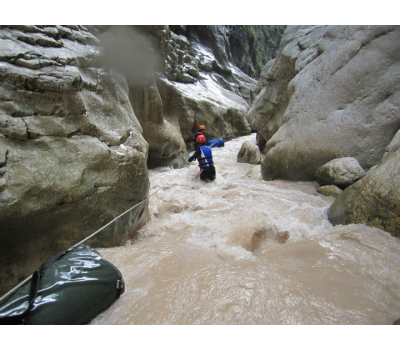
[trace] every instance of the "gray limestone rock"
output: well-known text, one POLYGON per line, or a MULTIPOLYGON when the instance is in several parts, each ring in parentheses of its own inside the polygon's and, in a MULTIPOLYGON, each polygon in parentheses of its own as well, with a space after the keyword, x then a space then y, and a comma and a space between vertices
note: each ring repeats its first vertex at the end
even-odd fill
MULTIPOLYGON (((0 227, 0 277, 2 281, 0 293, 36 269, 38 265, 56 252, 71 246, 137 203, 141 204, 88 242, 98 247, 123 244, 147 219, 147 204, 145 200, 149 190, 148 167, 171 165, 178 167, 186 163, 188 153, 193 147, 193 136, 199 124, 206 124, 208 138, 222 137, 226 139, 251 132, 246 115, 257 82, 232 64, 232 55, 229 51, 229 37, 235 34, 226 26, 175 26, 175 32, 165 25, 153 26, 10 25, 0 27, 0 227)), ((256 62, 252 62, 253 69, 258 69, 256 62)))
MULTIPOLYGON (((0 156, 0 262, 1 294, 38 268, 40 264, 59 251, 69 248, 100 228, 125 211, 146 198, 149 188, 147 164, 148 145, 142 135, 142 129, 129 102, 128 84, 125 78, 115 70, 100 66, 102 50, 97 39, 82 26, 74 28, 61 26, 13 26, 0 28, 0 156)), ((121 245, 147 220, 147 201, 143 203, 93 238, 88 243, 98 247, 121 245)))
POLYGON ((261 71, 261 74, 256 87, 254 90, 254 94, 257 95, 261 92, 261 91, 267 84, 269 80, 270 79, 268 79, 271 68, 273 67, 275 63, 275 59, 271 59, 273 60, 268 61, 261 71))
POLYGON ((249 122, 266 141, 262 166, 262 174, 264 179, 280 178, 290 180, 314 180, 318 168, 333 159, 350 156, 357 158, 363 169, 368 170, 379 162, 392 138, 400 126, 400 73, 400 26, 288 26, 285 32, 274 65, 268 70, 266 86, 256 98, 248 113, 249 122))
POLYGON ((400 130, 399 130, 394 137, 386 149, 384 154, 382 158, 382 161, 384 161, 389 157, 390 157, 396 152, 400 150, 400 130))
POLYGON ((129 85, 129 99, 143 130, 143 135, 149 145, 148 167, 152 168, 158 166, 170 166, 179 167, 185 165, 189 152, 194 148, 193 137, 200 124, 207 125, 207 137, 212 138, 222 137, 227 139, 250 132, 251 128, 246 118, 246 114, 256 82, 231 64, 225 52, 226 37, 223 27, 213 26, 172 26, 173 31, 167 26, 153 26, 133 27, 107 26, 103 28, 95 27, 91 28, 104 46, 108 64, 116 66, 123 71, 129 85), (148 50, 148 59, 138 56, 137 51, 143 52, 148 50), (138 50, 127 50, 125 46, 138 48, 138 50), (153 62, 146 70, 146 61, 153 62), (135 67, 141 67, 137 73, 135 67))
POLYGON ((386 155, 384 160, 364 177, 348 188, 338 197, 328 211, 329 220, 335 225, 339 224, 362 223, 371 226, 380 228, 390 233, 395 236, 400 237, 400 153, 400 149, 391 151, 386 155))
POLYGON ((237 156, 237 162, 242 163, 257 164, 261 164, 262 158, 260 151, 258 147, 255 143, 256 142, 254 142, 248 141, 244 142, 237 156))
POLYGON ((334 185, 324 185, 326 186, 322 186, 317 189, 317 192, 325 196, 328 196, 337 198, 343 191, 338 187, 334 185))
POLYGON ((335 159, 318 168, 317 173, 317 180, 319 184, 324 185, 333 185, 337 186, 341 188, 345 188, 362 178, 365 174, 365 172, 360 165, 356 159, 352 157, 345 157, 343 158, 335 159))

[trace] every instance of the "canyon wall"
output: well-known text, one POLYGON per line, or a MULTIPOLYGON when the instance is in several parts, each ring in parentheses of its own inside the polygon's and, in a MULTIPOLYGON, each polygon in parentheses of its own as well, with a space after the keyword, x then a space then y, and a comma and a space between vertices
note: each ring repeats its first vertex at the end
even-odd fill
POLYGON ((332 160, 350 157, 356 160, 366 173, 373 168, 366 176, 344 191, 330 210, 330 218, 333 223, 365 223, 385 229, 395 235, 400 235, 399 222, 399 198, 398 193, 399 173, 396 165, 399 161, 399 151, 392 151, 390 157, 382 159, 400 127, 400 30, 399 26, 287 26, 276 59, 265 66, 256 90, 258 94, 248 113, 248 118, 252 127, 258 130, 259 146, 263 153, 262 176, 267 180, 278 178, 297 181, 319 181, 317 174, 319 169, 332 160))
MULTIPOLYGON (((142 129, 129 102, 129 90, 126 80, 122 74, 112 69, 100 66, 102 51, 99 40, 82 26, 14 26, 0 29, 0 160, 0 264, 1 292, 14 285, 16 281, 37 269, 42 262, 57 252, 68 248, 86 237, 124 211, 146 198, 149 187, 147 164, 148 145, 142 135, 142 129)), ((97 246, 121 245, 146 219, 148 203, 144 202, 113 225, 104 230, 89 242, 97 246)))
MULTIPOLYGON (((193 136, 199 124, 207 125, 207 138, 224 137, 228 139, 251 131, 245 115, 253 97, 252 91, 256 84, 257 73, 280 37, 281 29, 271 30, 271 49, 263 48, 262 59, 242 62, 253 77, 246 75, 233 61, 245 49, 255 52, 256 45, 243 43, 240 50, 232 54, 230 44, 235 37, 235 26, 76 26, 17 25, 0 27, 0 281, 0 295, 39 267, 41 263, 56 253, 79 242, 128 209, 140 204, 87 242, 97 248, 124 244, 148 219, 147 197, 149 193, 148 167, 184 165, 193 146, 193 136)), ((246 32, 256 37, 264 34, 263 26, 246 32)))
POLYGON ((259 73, 264 63, 275 54, 284 26, 178 26, 93 26, 88 28, 101 42, 104 48, 107 63, 123 72, 129 86, 130 102, 143 129, 143 135, 149 145, 148 167, 160 166, 182 167, 187 161, 188 153, 194 149, 193 136, 201 124, 207 126, 206 135, 208 139, 221 138, 229 139, 250 132, 251 128, 246 118, 247 111, 253 100, 253 93, 259 73))

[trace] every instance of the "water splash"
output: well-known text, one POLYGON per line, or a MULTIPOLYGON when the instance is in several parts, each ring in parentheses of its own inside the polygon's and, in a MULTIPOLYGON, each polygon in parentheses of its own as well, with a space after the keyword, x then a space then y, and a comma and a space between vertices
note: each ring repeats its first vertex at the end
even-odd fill
POLYGON ((390 324, 400 317, 400 241, 383 231, 362 225, 332 226, 327 219, 327 210, 334 200, 316 193, 317 184, 312 182, 262 181, 259 166, 236 162, 237 153, 246 139, 255 142, 255 135, 250 135, 226 142, 224 148, 212 149, 218 178, 210 184, 199 181, 198 168, 194 165, 186 169, 158 168, 150 171, 151 191, 155 191, 169 181, 168 185, 151 198, 149 204, 151 219, 138 233, 138 237, 122 247, 101 250, 102 255, 116 265, 122 271, 126 284, 126 293, 104 313, 94 320, 92 324, 390 324))

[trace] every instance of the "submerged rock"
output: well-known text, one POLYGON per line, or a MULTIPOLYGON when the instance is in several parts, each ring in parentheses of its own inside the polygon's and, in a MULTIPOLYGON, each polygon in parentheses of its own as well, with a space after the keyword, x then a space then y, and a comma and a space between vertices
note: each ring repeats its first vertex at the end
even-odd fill
POLYGON ((242 146, 237 156, 237 162, 242 163, 257 164, 261 164, 262 158, 260 151, 258 147, 255 143, 250 141, 246 141, 242 146))

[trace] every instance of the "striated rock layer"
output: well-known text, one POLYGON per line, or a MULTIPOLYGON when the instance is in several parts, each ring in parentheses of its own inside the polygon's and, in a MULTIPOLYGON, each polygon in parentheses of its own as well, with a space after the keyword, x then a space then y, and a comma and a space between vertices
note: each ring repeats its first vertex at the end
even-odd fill
POLYGON ((123 72, 128 82, 130 102, 143 129, 143 135, 149 145, 148 167, 168 166, 178 167, 184 165, 188 157, 188 151, 193 149, 193 136, 200 124, 206 125, 208 138, 229 138, 250 132, 250 127, 245 115, 252 100, 252 90, 257 82, 242 72, 232 64, 232 57, 226 53, 229 52, 228 29, 223 26, 149 26, 130 27, 108 26, 106 27, 90 27, 91 31, 96 34, 104 47, 109 62, 123 72), (141 67, 133 74, 135 67, 141 67))
MULTIPOLYGON (((0 293, 5 292, 19 280, 38 268, 41 263, 57 252, 70 247, 98 229, 129 208, 147 197, 149 186, 147 164, 148 145, 141 133, 142 129, 129 102, 128 85, 123 75, 111 69, 100 66, 102 50, 97 39, 82 26, 16 26, 7 28, 0 27, 0 180, 0 276, 1 282, 0 293)), ((96 246, 107 246, 121 244, 146 221, 148 203, 144 202, 115 223, 88 242, 96 246)))

